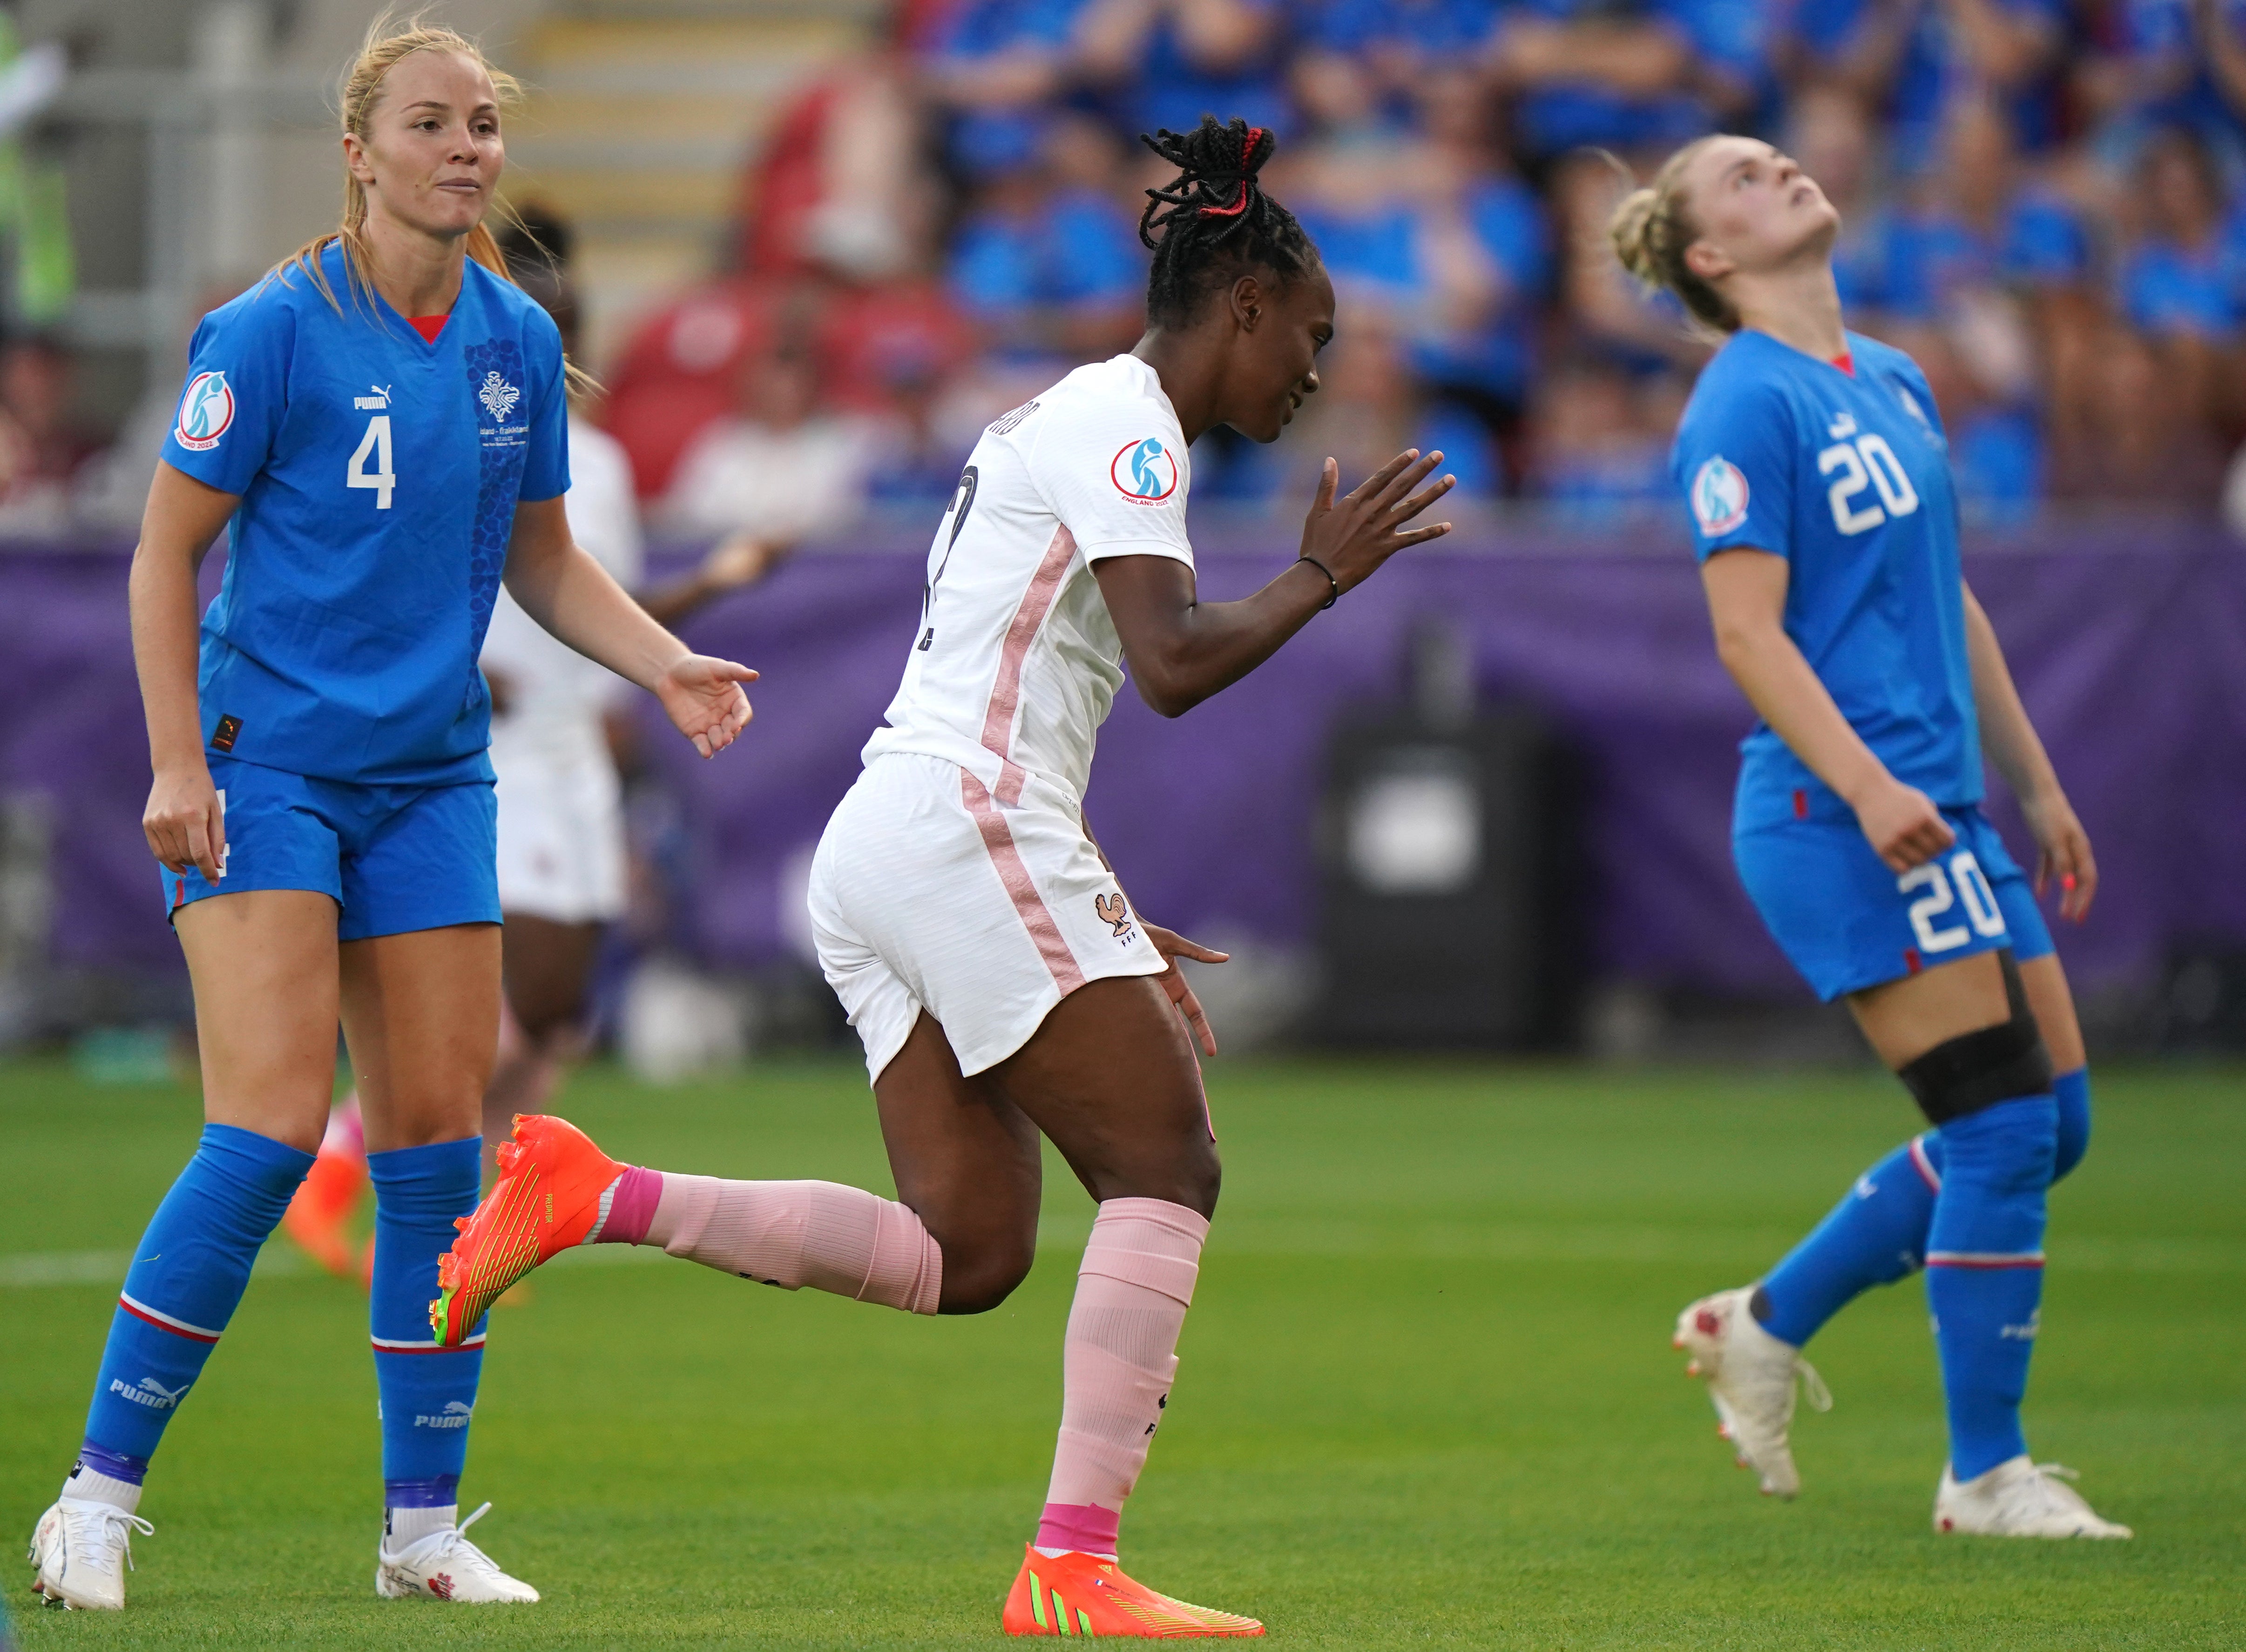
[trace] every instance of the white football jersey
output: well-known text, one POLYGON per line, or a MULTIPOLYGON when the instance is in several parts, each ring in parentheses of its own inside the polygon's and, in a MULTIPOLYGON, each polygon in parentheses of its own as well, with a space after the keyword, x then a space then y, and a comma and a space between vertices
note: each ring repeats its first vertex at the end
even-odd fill
MULTIPOLYGON (((493 720, 493 762, 499 763, 521 751, 557 758, 606 761, 600 714, 630 685, 538 626, 502 588, 493 608, 480 662, 505 678, 511 696, 507 714, 493 720)), ((572 411, 568 422, 571 485, 565 496, 565 513, 574 539, 629 590, 641 582, 642 540, 630 461, 617 440, 572 411)))
POLYGON ((1190 466, 1181 425, 1152 366, 1125 354, 1084 368, 989 426, 977 444, 930 548, 922 615, 900 688, 863 758, 907 751, 949 759, 976 776, 1002 806, 1019 802, 1026 778, 1035 776, 1080 803, 1099 727, 1124 677, 1121 645, 1091 566, 1115 554, 1158 554, 1194 565, 1185 520, 1190 466))

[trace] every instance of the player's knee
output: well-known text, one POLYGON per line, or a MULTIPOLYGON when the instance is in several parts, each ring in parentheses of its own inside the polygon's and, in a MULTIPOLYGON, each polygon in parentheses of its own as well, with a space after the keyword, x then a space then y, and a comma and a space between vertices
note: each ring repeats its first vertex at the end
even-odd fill
POLYGON ((2054 1179, 2057 1139, 2056 1107, 2047 1096, 2017 1097, 1951 1120, 1941 1128, 1945 1147, 1945 1185, 1971 1185, 1991 1197, 2039 1196, 2054 1179))
POLYGON ((1197 1155, 1188 1173, 1185 1195, 1173 1201, 1194 1210, 1206 1219, 1213 1218, 1222 1187, 1222 1165, 1213 1144, 1209 1144, 1206 1151, 1197 1155))
POLYGON ((945 1247, 937 1312, 945 1315, 973 1315, 989 1312, 1004 1303, 1028 1275, 1034 1259, 1034 1240, 1026 1244, 985 1244, 971 1247, 945 1247))
POLYGON ((524 1002, 511 1006, 529 1048, 541 1054, 558 1055, 574 1037, 583 1019, 586 1009, 586 994, 581 989, 563 987, 523 995, 524 1002))
POLYGON ((1189 1208, 1207 1219, 1214 1216, 1222 1185, 1222 1161, 1205 1137, 1160 1165, 1140 1165, 1094 1180, 1090 1187, 1100 1202, 1117 1198, 1150 1198, 1189 1208))
POLYGON ((1940 1128, 2012 1100, 2051 1095, 2054 1085, 2051 1061, 2009 954, 2002 955, 2011 1012, 2006 1021, 1945 1040, 1900 1068, 1898 1074, 1931 1124, 1940 1128))

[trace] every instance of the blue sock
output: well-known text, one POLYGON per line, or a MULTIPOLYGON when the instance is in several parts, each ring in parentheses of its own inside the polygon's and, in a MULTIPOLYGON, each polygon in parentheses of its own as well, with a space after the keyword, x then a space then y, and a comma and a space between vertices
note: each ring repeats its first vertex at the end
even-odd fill
POLYGON ((479 1199, 480 1138, 369 1154, 368 1169, 378 1199, 371 1315, 381 1418, 386 1528, 400 1545, 452 1523, 481 1368, 484 1328, 480 1323, 459 1349, 439 1349, 429 1322, 428 1305, 438 1294, 438 1259, 457 1237, 453 1220, 473 1211, 479 1199))
POLYGON ((2057 1107, 2057 1134, 2053 1182, 2065 1178, 2084 1159, 2091 1135, 2091 1102, 2089 1074, 2086 1065, 2058 1076, 2053 1082, 2053 1094, 2057 1107))
POLYGON ((1865 1289, 1905 1278, 1923 1267, 1927 1233, 1936 1204, 1940 1172, 1929 1162, 1933 1132, 1898 1147, 1861 1175, 1830 1214, 1765 1277, 1755 1306, 1758 1319, 1772 1335, 1799 1349, 1836 1313, 1865 1289))
POLYGON ((2049 1095, 2006 1101, 1942 1126, 1945 1163, 1927 1249, 1927 1288, 1943 1374, 1950 1427, 1951 1472, 1962 1482, 2026 1451, 2018 1417, 2037 1330, 2043 1275, 2045 1197, 2056 1155, 2058 1105, 2049 1095))
MULTIPOLYGON (((1799 1348, 1848 1302, 1872 1286, 1894 1283, 1922 1268, 1946 1156, 1940 1132, 1928 1132, 1893 1152, 1860 1177, 1848 1195, 1761 1282, 1762 1295, 1754 1306, 1758 1320, 1772 1335, 1799 1348)), ((2088 1069, 2080 1067, 2054 1080, 2058 1121, 2055 1181, 2068 1173, 2084 1157, 2091 1128, 2088 1069)))
POLYGON ((167 1192, 135 1252, 111 1327, 88 1417, 81 1464, 111 1479, 138 1485, 177 1406, 195 1382, 242 1297, 259 1249, 278 1223, 313 1156, 247 1130, 208 1123, 194 1154, 167 1192))

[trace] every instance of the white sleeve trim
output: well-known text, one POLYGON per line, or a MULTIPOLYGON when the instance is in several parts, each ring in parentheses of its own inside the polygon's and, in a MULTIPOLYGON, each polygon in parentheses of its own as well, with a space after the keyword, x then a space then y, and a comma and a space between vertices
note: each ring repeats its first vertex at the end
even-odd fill
POLYGON ((1088 563, 1108 557, 1139 554, 1156 554, 1181 561, 1190 567, 1195 566, 1191 548, 1167 539, 1118 539, 1091 545, 1079 545, 1079 551, 1088 563))

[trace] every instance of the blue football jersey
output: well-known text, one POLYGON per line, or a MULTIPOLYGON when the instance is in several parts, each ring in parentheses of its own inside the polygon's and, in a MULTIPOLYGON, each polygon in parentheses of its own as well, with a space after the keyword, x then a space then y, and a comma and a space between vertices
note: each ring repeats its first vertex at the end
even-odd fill
POLYGON ((341 252, 330 245, 321 260, 341 311, 297 269, 276 273, 204 319, 191 343, 189 376, 162 458, 180 472, 240 498, 222 588, 203 620, 198 689, 207 748, 239 760, 314 778, 371 784, 434 785, 488 778, 489 699, 477 662, 503 569, 517 500, 549 500, 568 489, 566 384, 556 325, 527 295, 469 261, 459 295, 433 344, 381 300, 348 287, 341 252))
MULTIPOLYGON (((1741 330, 1708 363, 1687 405, 1671 455, 1671 475, 1685 493, 1698 556, 1746 547, 1784 556, 1791 565, 1783 625, 1855 730, 1897 778, 1953 808, 1980 800, 1984 783, 1966 649, 1956 498, 1940 418, 1923 374, 1902 351, 1850 333, 1854 375, 1756 331, 1741 330)), ((1745 830, 1793 816, 1846 817, 1848 808, 1759 721, 1745 742, 1735 825, 1745 830)))

